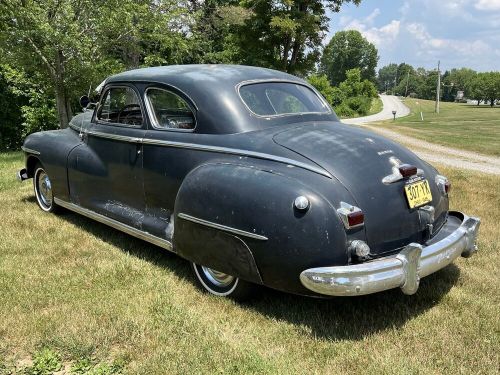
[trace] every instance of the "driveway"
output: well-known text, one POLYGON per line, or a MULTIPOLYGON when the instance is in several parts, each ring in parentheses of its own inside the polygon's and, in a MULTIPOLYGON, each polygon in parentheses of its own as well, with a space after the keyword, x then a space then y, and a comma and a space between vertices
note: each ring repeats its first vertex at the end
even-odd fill
POLYGON ((396 109, 396 117, 400 117, 407 116, 410 112, 409 108, 402 103, 400 99, 396 96, 390 95, 379 95, 379 96, 383 103, 383 110, 376 114, 368 116, 355 118, 347 119, 341 121, 348 124, 354 124, 359 125, 371 122, 392 119, 393 117, 392 111, 396 109))

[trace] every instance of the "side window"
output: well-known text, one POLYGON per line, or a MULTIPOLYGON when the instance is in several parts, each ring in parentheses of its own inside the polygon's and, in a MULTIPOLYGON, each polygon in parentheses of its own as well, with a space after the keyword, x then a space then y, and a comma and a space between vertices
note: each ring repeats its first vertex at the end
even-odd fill
POLYGON ((133 89, 128 87, 112 87, 105 92, 100 104, 97 115, 97 119, 104 122, 125 124, 126 125, 142 125, 143 119, 138 97, 133 89))
POLYGON ((191 109, 184 99, 177 95, 167 90, 156 88, 149 88, 146 92, 146 100, 153 126, 158 129, 177 129, 190 130, 195 128, 195 117, 191 109))

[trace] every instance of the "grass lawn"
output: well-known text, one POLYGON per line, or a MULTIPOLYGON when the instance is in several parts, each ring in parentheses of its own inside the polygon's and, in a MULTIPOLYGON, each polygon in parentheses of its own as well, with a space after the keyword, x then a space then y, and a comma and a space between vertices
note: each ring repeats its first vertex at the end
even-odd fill
POLYGON ((430 101, 418 99, 407 99, 403 101, 411 110, 411 115, 397 119, 373 124, 375 126, 381 126, 416 138, 443 145, 491 155, 500 156, 500 107, 479 106, 456 103, 449 103, 445 102, 440 104, 440 114, 434 113, 434 101, 430 101), (420 112, 423 112, 424 121, 421 121, 420 112))
MULTIPOLYGON (((242 305, 202 293, 194 286, 188 264, 173 254, 72 213, 57 216, 40 211, 34 200, 30 181, 19 184, 14 177, 16 169, 22 166, 22 153, 0 154, 0 198, 3 206, 0 216, 0 373, 44 374, 63 369, 75 373, 109 374, 122 372, 136 374, 237 373, 242 374, 339 373, 400 374, 435 373, 498 373, 500 358, 500 298, 498 272, 500 202, 498 177, 440 168, 453 182, 451 197, 453 208, 482 217, 478 254, 470 259, 458 259, 456 263, 422 280, 418 294, 408 297, 396 290, 365 297, 322 300, 299 297, 263 289, 259 299, 242 305)), ((470 108, 477 113, 488 110, 470 108)))

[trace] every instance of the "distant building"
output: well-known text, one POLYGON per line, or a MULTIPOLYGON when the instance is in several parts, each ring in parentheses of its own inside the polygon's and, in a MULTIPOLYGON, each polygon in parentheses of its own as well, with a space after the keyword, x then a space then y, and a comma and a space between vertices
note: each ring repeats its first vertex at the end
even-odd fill
POLYGON ((464 97, 464 91, 457 91, 456 98, 455 96, 455 101, 461 101, 464 97))

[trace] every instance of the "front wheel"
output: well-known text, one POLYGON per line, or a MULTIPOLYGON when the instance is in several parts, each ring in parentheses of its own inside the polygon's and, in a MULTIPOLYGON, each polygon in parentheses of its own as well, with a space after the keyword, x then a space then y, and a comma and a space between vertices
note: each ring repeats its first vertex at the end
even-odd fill
POLYGON ((254 293, 255 289, 255 285, 235 277, 213 269, 193 263, 191 264, 198 286, 209 293, 214 295, 226 297, 239 301, 243 301, 249 299, 254 293))
POLYGON ((51 212, 55 213, 59 207, 55 204, 53 194, 52 187, 52 183, 48 175, 40 163, 38 163, 35 168, 35 172, 33 178, 34 191, 37 202, 39 206, 43 211, 47 212, 51 212))

